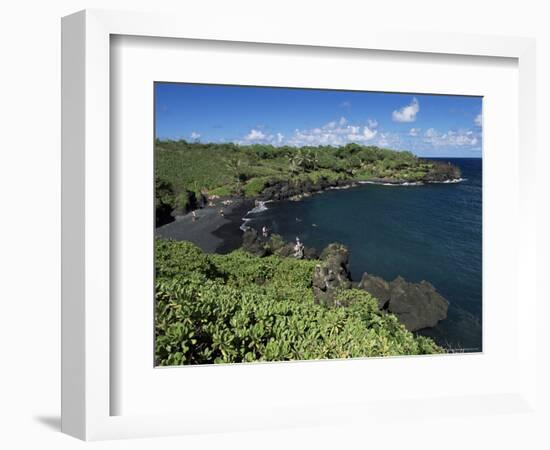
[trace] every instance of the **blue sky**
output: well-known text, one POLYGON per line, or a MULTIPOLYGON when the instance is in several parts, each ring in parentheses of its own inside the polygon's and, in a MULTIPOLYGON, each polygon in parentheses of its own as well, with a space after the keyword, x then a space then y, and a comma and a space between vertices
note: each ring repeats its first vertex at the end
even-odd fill
POLYGON ((367 145, 376 145, 397 150, 409 150, 420 156, 445 157, 481 157, 482 140, 481 129, 482 98, 477 97, 324 90, 165 83, 155 83, 156 136, 161 139, 181 139, 204 142, 233 142, 241 144, 265 143, 278 146, 327 145, 339 146, 351 142, 367 145))

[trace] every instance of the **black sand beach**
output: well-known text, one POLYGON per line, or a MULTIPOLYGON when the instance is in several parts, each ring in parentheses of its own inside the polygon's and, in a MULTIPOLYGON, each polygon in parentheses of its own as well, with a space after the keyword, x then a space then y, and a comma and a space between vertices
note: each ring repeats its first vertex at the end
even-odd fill
POLYGON ((242 232, 240 228, 243 223, 242 219, 255 204, 250 200, 232 200, 232 204, 211 206, 196 210, 197 219, 193 221, 192 213, 177 217, 175 221, 157 228, 156 235, 165 238, 190 241, 207 253, 228 253, 240 247, 242 242, 242 232), (219 212, 223 209, 223 217, 219 212))

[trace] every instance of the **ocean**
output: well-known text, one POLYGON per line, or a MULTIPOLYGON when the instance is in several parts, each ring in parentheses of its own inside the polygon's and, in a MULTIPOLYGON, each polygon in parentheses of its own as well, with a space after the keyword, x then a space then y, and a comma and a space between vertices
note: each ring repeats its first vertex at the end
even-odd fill
POLYGON ((350 249, 350 267, 353 279, 358 282, 365 271, 380 276, 389 281, 400 275, 408 281, 415 282, 427 279, 450 303, 448 318, 440 322, 435 328, 422 330, 418 333, 431 337, 444 347, 457 351, 473 352, 482 350, 482 160, 473 158, 447 158, 443 160, 459 166, 464 180, 459 183, 395 186, 367 184, 344 190, 331 190, 296 201, 267 202, 266 208, 257 208, 246 216, 247 224, 257 229, 265 225, 274 233, 280 234, 285 240, 293 240, 298 236, 306 246, 321 250, 331 242, 341 242, 350 249))

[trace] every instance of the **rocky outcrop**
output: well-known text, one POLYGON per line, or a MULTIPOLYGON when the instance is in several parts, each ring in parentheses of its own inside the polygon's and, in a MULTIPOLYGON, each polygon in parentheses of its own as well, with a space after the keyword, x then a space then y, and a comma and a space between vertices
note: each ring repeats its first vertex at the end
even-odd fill
POLYGON ((275 180, 267 183, 260 195, 261 201, 274 200, 298 199, 309 194, 322 191, 329 188, 336 187, 349 186, 353 184, 353 181, 341 179, 340 180, 330 181, 325 178, 320 178, 316 183, 308 179, 304 180, 275 180))
POLYGON ((256 229, 252 228, 248 228, 243 234, 242 241, 242 248, 246 251, 256 256, 262 257, 268 255, 268 249, 266 245, 266 240, 261 237, 256 229))
POLYGON ((388 310, 396 315, 409 331, 415 331, 424 328, 433 327, 441 320, 446 319, 449 304, 447 300, 443 298, 429 282, 425 281, 418 283, 410 283, 406 281, 401 277, 397 277, 391 284, 391 292, 388 310))
POLYGON ((407 282, 401 276, 389 283, 379 277, 364 273, 358 287, 365 290, 378 299, 380 308, 385 309, 396 315, 409 331, 414 331, 435 326, 440 321, 446 318, 449 304, 447 300, 438 293, 433 285, 426 281, 415 283, 407 282))
POLYGON ((379 309, 387 309, 390 298, 390 286, 388 282, 380 277, 364 273, 362 278, 358 286, 359 289, 362 289, 368 292, 378 300, 379 309))
POLYGON ((331 244, 321 253, 321 262, 315 267, 312 284, 313 288, 314 298, 317 303, 323 304, 329 306, 339 306, 337 298, 338 292, 344 289, 350 289, 352 285, 351 280, 348 263, 349 259, 349 253, 347 248, 340 244, 331 244))
MULTIPOLYGON (((284 242, 281 236, 275 234, 268 237, 264 237, 255 228, 249 228, 243 233, 242 242, 242 248, 253 255, 261 257, 272 255, 276 255, 282 257, 296 257, 295 243, 284 242)), ((310 260, 318 258, 318 254, 314 248, 302 246, 301 259, 306 259, 310 260)))
POLYGON ((173 217, 180 216, 184 215, 192 211, 205 207, 207 204, 207 198, 202 192, 198 195, 193 191, 187 190, 182 192, 177 196, 176 201, 177 205, 173 210, 171 214, 173 217))
POLYGON ((461 172, 459 167, 451 164, 450 162, 446 163, 440 162, 434 163, 434 168, 424 176, 422 181, 429 183, 436 183, 454 180, 461 178, 461 172))
MULTIPOLYGON (((263 201, 274 200, 298 200, 311 194, 333 188, 340 188, 356 186, 358 180, 346 179, 349 174, 343 174, 341 179, 334 180, 330 180, 324 177, 319 178, 316 182, 309 179, 272 180, 266 182, 262 191, 258 198, 263 201)), ((449 163, 428 161, 434 166, 425 175, 412 180, 408 178, 400 178, 398 173, 395 177, 370 178, 368 181, 376 183, 391 184, 417 183, 415 184, 448 182, 454 180, 460 179, 461 172, 459 167, 449 163)))
MULTIPOLYGON (((393 313, 409 331, 416 331, 425 328, 434 327, 440 321, 447 317, 448 301, 439 294, 433 285, 426 281, 415 283, 408 282, 400 276, 389 282, 380 277, 365 272, 357 285, 352 282, 349 266, 349 251, 343 244, 333 243, 324 249, 314 270, 312 282, 312 286, 315 302, 327 306, 345 306, 340 304, 339 295, 341 291, 355 287, 367 291, 378 300, 378 308, 393 313)), ((274 254, 283 257, 296 257, 295 244, 284 242, 280 236, 274 234, 268 238, 263 237, 255 229, 250 228, 243 235, 243 242, 242 247, 248 252, 261 257, 274 254)), ((318 259, 314 249, 304 247, 303 259, 318 259)))

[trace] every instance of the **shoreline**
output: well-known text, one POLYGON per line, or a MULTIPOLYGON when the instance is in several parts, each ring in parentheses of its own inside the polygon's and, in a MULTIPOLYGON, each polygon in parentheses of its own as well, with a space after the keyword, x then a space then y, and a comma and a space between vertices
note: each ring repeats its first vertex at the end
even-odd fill
POLYGON ((348 189, 364 185, 397 186, 407 187, 412 186, 421 186, 437 184, 456 184, 468 180, 460 176, 456 178, 430 179, 407 180, 392 178, 372 178, 367 180, 347 179, 339 179, 335 181, 330 181, 323 179, 315 183, 309 181, 305 181, 294 184, 287 181, 276 181, 271 184, 267 184, 261 193, 253 198, 264 202, 271 201, 291 200, 294 201, 331 190, 339 190, 348 189))
POLYGON ((422 186, 430 184, 454 184, 466 181, 465 177, 441 181, 419 182, 412 182, 384 179, 376 179, 365 181, 358 181, 352 180, 341 182, 336 185, 330 185, 323 188, 304 192, 291 196, 278 199, 264 199, 260 196, 255 198, 233 197, 217 199, 215 204, 211 204, 196 210, 197 219, 193 221, 192 212, 176 217, 174 221, 156 228, 155 235, 166 239, 185 240, 193 243, 207 253, 216 253, 225 254, 242 247, 242 236, 247 226, 247 216, 251 213, 260 213, 267 208, 266 203, 285 201, 300 201, 313 195, 321 194, 331 190, 345 190, 368 185, 403 187, 422 186), (221 208, 224 212, 223 216, 219 213, 221 208))
MULTIPOLYGON (((196 214, 201 217, 193 223, 191 213, 178 217, 177 221, 159 228, 155 234, 173 239, 190 241, 207 253, 214 253, 225 254, 242 247, 242 240, 244 228, 248 226, 259 231, 259 224, 247 224, 247 218, 253 220, 257 216, 261 216, 263 211, 269 209, 269 204, 276 200, 245 199, 241 197, 225 198, 214 199, 215 204, 196 210, 196 214), (223 202, 229 201, 230 205, 223 205, 225 215, 218 214, 223 202), (176 231, 177 236, 171 232, 176 231)), ((456 304, 450 304, 447 313, 444 323, 421 328, 412 332, 416 334, 433 338, 438 344, 453 352, 473 352, 482 350, 482 342, 477 345, 476 341, 480 326, 476 321, 474 315, 456 304), (466 346, 462 341, 447 337, 447 329, 455 330, 466 324, 469 331, 465 338, 466 346)), ((383 183, 370 180, 366 183, 356 182, 348 185, 332 186, 322 190, 304 194, 297 198, 286 197, 280 200, 292 202, 304 200, 314 194, 319 194, 333 190, 358 188, 368 184, 387 185, 387 180, 383 183)), ((434 184, 456 184, 468 179, 461 178, 456 180, 448 180, 434 184)), ((394 183, 390 186, 419 186, 403 183, 394 183)))
POLYGON ((193 214, 189 213, 182 216, 177 216, 176 220, 155 229, 155 236, 167 239, 185 240, 193 243, 207 253, 228 253, 240 247, 242 243, 242 231, 241 227, 244 217, 254 204, 254 200, 234 198, 225 200, 226 204, 219 202, 214 205, 209 205, 195 211, 197 219, 193 222, 193 214), (219 213, 223 208, 223 216, 219 213))
POLYGON ((459 178, 449 179, 442 181, 389 181, 382 179, 376 179, 364 181, 358 181, 357 183, 360 185, 370 184, 374 185, 391 186, 421 186, 431 184, 455 184, 460 183, 467 180, 467 179, 461 177, 459 178))

